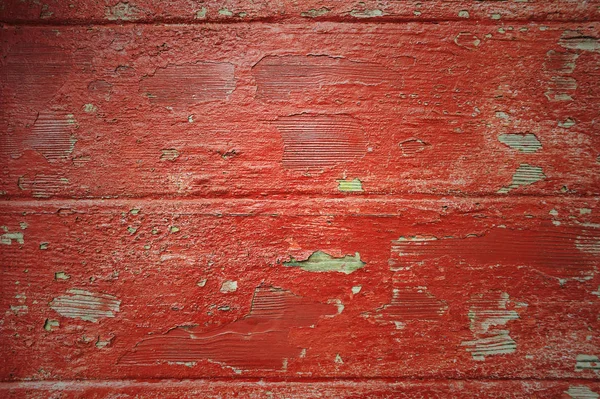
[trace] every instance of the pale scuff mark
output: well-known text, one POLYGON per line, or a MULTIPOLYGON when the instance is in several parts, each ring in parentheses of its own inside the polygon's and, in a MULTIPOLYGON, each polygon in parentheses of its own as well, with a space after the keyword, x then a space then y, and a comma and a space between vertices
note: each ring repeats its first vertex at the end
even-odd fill
POLYGON ((66 292, 70 295, 65 295, 55 298, 50 302, 49 306, 62 316, 70 318, 78 318, 85 321, 96 322, 100 319, 105 318, 111 318, 115 317, 115 313, 119 312, 121 301, 114 296, 106 294, 95 293, 79 289, 71 289, 66 292))
POLYGON ((591 390, 588 386, 579 385, 577 386, 570 386, 568 390, 563 393, 569 395, 573 399, 598 399, 599 395, 591 390))
POLYGON ((581 372, 585 370, 591 370, 596 372, 600 371, 600 360, 598 356, 585 354, 577 354, 576 360, 575 371, 581 372))
POLYGON ((350 180, 337 180, 338 184, 338 190, 342 192, 363 192, 362 182, 357 178, 350 180))
POLYGON ((497 193, 506 193, 521 186, 530 185, 546 178, 541 167, 534 166, 527 164, 521 164, 515 172, 512 179, 512 182, 509 186, 501 188, 497 193))
POLYGON ((366 265, 366 263, 360 260, 360 255, 358 252, 353 256, 347 255, 340 258, 335 258, 324 252, 320 251, 316 251, 306 260, 298 261, 293 258, 289 262, 285 262, 283 266, 292 267, 299 267, 305 271, 314 272, 331 272, 331 271, 350 274, 366 265))
POLYGON ((24 244, 24 236, 22 232, 10 232, 7 226, 0 226, 0 229, 4 232, 0 237, 0 244, 7 245, 12 245, 13 241, 15 241, 19 244, 24 244))
POLYGON ((509 295, 506 293, 488 293, 475 296, 470 302, 471 306, 469 310, 470 329, 476 339, 462 342, 460 346, 467 346, 466 350, 471 353, 474 360, 483 361, 487 356, 512 353, 516 351, 517 343, 510 337, 508 329, 497 329, 496 326, 504 326, 510 321, 518 319, 520 315, 514 310, 508 309, 509 301, 509 295))
POLYGON ((502 134, 498 136, 498 140, 502 143, 512 148, 524 153, 533 153, 537 151, 543 147, 540 142, 535 135, 530 133, 524 134, 502 134))

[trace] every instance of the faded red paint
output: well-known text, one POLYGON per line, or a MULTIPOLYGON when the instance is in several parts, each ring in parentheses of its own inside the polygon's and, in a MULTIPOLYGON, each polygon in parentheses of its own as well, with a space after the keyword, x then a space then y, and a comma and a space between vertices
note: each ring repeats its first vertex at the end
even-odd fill
POLYGON ((0 394, 4 397, 281 397, 594 398, 600 394, 599 296, 600 212, 600 144, 597 125, 599 88, 600 28, 596 2, 370 2, 204 2, 139 0, 134 2, 9 2, 0 7, 1 30, 0 187, 0 307, 0 394))

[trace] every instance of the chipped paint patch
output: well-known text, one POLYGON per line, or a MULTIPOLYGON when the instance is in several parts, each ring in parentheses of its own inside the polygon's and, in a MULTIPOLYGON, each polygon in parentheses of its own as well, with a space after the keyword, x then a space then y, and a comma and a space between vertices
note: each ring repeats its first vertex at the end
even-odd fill
POLYGON ((546 178, 541 167, 534 166, 526 164, 521 164, 515 172, 512 179, 512 182, 509 186, 501 188, 497 193, 507 193, 512 190, 522 186, 530 185, 540 181, 546 178))
POLYGON ((600 255, 600 237, 596 236, 593 233, 591 234, 577 236, 575 243, 576 248, 582 252, 595 255, 600 255))
POLYGON ((496 327, 505 325, 510 321, 519 319, 519 314, 514 310, 508 309, 509 301, 509 295, 506 293, 488 293, 478 295, 471 299, 471 304, 468 315, 470 321, 470 329, 473 333, 475 340, 461 342, 461 346, 467 346, 466 350, 471 353, 474 360, 483 361, 488 356, 515 353, 518 344, 510 337, 508 330, 498 329, 496 327))
POLYGON ((598 399, 600 395, 592 391, 589 387, 581 385, 576 386, 570 386, 568 390, 563 393, 569 395, 573 399, 598 399))
POLYGON ((111 318, 115 317, 115 313, 120 311, 120 301, 114 296, 106 294, 95 293, 79 289, 71 289, 66 292, 70 295, 65 295, 55 298, 50 302, 49 306, 62 316, 70 318, 78 318, 85 321, 96 322, 100 319, 105 318, 111 318))
POLYGON ((196 284, 197 286, 202 288, 203 287, 206 285, 207 281, 207 279, 201 279, 203 280, 199 280, 196 284))
POLYGON ((135 20, 139 19, 140 13, 139 9, 135 5, 131 5, 127 2, 119 2, 111 7, 106 7, 105 12, 105 16, 107 20, 114 21, 119 20, 126 21, 135 20))
POLYGON ((469 12, 466 10, 460 10, 458 13, 458 17, 463 18, 469 18, 470 16, 469 12))
POLYGON ((360 292, 362 288, 363 287, 359 285, 357 286, 353 286, 351 289, 352 293, 355 295, 359 293, 360 293, 360 292))
POLYGON ((57 320, 50 319, 46 319, 43 327, 45 331, 54 331, 58 329, 60 325, 59 321, 57 320))
POLYGON ((454 43, 460 47, 470 50, 476 50, 479 46, 481 44, 481 40, 476 36, 470 32, 460 32, 454 39, 454 43))
POLYGON ((473 359, 479 361, 485 361, 485 356, 515 353, 517 346, 516 342, 509 336, 508 330, 498 330, 494 336, 479 338, 475 340, 462 342, 460 346, 467 346, 467 351, 471 353, 473 359))
POLYGON ((94 104, 90 103, 86 103, 83 108, 84 112, 89 113, 93 113, 97 112, 97 108, 94 104))
POLYGON ((337 180, 338 184, 338 190, 342 192, 363 192, 362 182, 357 178, 350 180, 337 180))
POLYGON ((228 280, 224 282, 223 282, 220 289, 220 292, 225 293, 229 293, 237 291, 238 285, 237 281, 228 280))
POLYGON ((582 35, 579 31, 567 30, 562 35, 560 39, 559 43, 562 47, 570 49, 594 52, 600 52, 600 40, 594 37, 582 35))
POLYGON ((576 360, 575 371, 580 372, 586 370, 600 371, 600 360, 598 356, 583 354, 579 354, 576 356, 576 360))
POLYGON ((502 134, 498 136, 498 140, 502 143, 512 148, 524 153, 533 153, 537 151, 543 147, 540 142, 534 134, 528 133, 526 134, 502 134))
POLYGON ((205 19, 206 17, 207 11, 206 7, 201 7, 200 10, 196 11, 195 15, 195 19, 205 19))
POLYGON ((71 278, 70 275, 64 272, 60 271, 61 272, 56 272, 54 278, 55 276, 55 280, 67 280, 71 278))
POLYGON ((500 119, 507 120, 511 119, 510 118, 510 117, 506 112, 500 111, 496 111, 495 114, 496 117, 500 119))
POLYGON ((22 190, 27 191, 31 191, 33 198, 49 198, 65 189, 69 183, 68 179, 59 175, 37 175, 32 179, 26 176, 21 176, 18 181, 18 187, 22 190))
POLYGON ((322 7, 318 9, 311 9, 307 11, 301 13, 301 16, 304 17, 314 18, 322 16, 330 12, 331 11, 330 9, 325 7, 322 7))
POLYGON ((22 232, 10 232, 7 226, 0 226, 0 229, 4 231, 4 232, 0 237, 0 244, 7 245, 12 245, 13 241, 15 241, 19 244, 24 244, 24 236, 22 232))
POLYGON ((571 118, 567 118, 566 120, 558 122, 558 126, 562 128, 569 128, 575 125, 576 124, 575 120, 571 118))
POLYGON ((357 10, 353 9, 352 11, 351 9, 350 15, 356 18, 368 18, 379 17, 384 15, 383 11, 379 9, 375 9, 357 10))
POLYGON ((354 257, 347 255, 341 258, 335 258, 325 252, 319 251, 315 251, 307 260, 297 261, 293 257, 291 261, 283 263, 286 267, 299 267, 305 271, 314 272, 331 272, 331 271, 350 274, 366 265, 366 263, 360 260, 360 254, 357 252, 354 257))
POLYGON ((161 153, 160 160, 163 161, 174 161, 179 157, 179 153, 177 149, 171 148, 169 149, 163 149, 161 150, 162 154, 161 153))
POLYGON ((222 8, 218 10, 219 15, 221 15, 229 17, 233 16, 233 12, 226 8, 222 8))
POLYGON ((577 82, 574 78, 570 77, 558 76, 554 76, 549 79, 548 85, 548 90, 544 93, 548 100, 553 101, 573 101, 573 98, 571 96, 578 86, 577 82))

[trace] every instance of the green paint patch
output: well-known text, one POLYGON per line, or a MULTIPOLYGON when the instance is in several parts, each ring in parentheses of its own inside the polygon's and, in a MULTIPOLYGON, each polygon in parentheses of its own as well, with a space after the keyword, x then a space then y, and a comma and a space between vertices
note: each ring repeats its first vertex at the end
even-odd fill
POLYGON ((66 273, 61 271, 62 272, 56 272, 55 275, 55 280, 66 280, 70 279, 70 275, 66 273))
POLYGON ((49 331, 53 331, 59 327, 60 325, 59 321, 58 320, 46 319, 44 325, 44 330, 49 331))
POLYGON ((283 266, 292 267, 299 267, 305 271, 314 272, 328 272, 332 271, 349 274, 365 266, 367 263, 360 261, 360 255, 358 252, 353 256, 347 255, 341 258, 335 258, 328 254, 321 251, 316 251, 306 260, 302 261, 298 261, 293 258, 290 262, 285 262, 283 266))
POLYGON ((338 190, 342 192, 363 192, 362 182, 357 178, 356 178, 352 180, 337 180, 338 184, 338 190))
POLYGON ((15 241, 19 244, 24 244, 24 237, 22 232, 10 232, 8 228, 6 226, 2 226, 0 227, 4 232, 0 237, 0 244, 8 245, 12 245, 12 242, 15 241))

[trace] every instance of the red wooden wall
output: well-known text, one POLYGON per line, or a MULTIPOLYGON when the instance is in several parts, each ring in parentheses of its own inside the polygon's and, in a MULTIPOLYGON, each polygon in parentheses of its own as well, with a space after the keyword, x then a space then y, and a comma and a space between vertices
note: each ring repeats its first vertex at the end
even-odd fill
POLYGON ((0 128, 0 396, 9 398, 358 397, 455 398, 598 398, 600 394, 600 261, 600 1, 284 1, 104 0, 90 1, 8 0, 1 3, 0 128))

